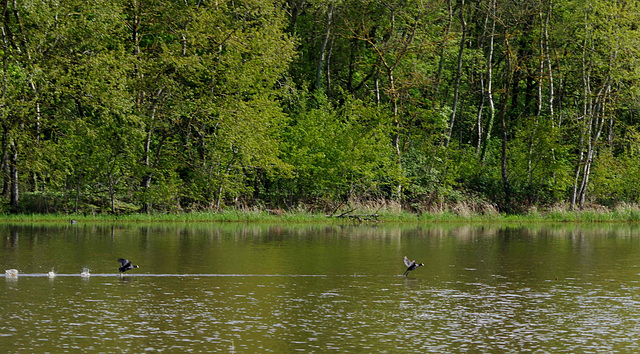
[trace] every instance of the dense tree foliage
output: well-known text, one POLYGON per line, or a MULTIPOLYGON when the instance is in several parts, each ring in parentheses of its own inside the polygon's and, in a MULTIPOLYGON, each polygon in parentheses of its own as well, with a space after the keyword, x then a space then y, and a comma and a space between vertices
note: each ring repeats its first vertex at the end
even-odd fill
POLYGON ((5 210, 23 212, 93 212, 215 210, 228 206, 279 208, 307 207, 330 211, 348 202, 396 200, 408 209, 420 212, 455 203, 490 204, 505 212, 518 212, 532 206, 563 204, 578 209, 590 204, 639 203, 640 163, 639 103, 640 73, 640 4, 626 0, 444 0, 440 1, 194 0, 171 2, 154 0, 70 1, 59 2, 24 0, 2 3, 2 74, 0 99, 2 196, 5 210))

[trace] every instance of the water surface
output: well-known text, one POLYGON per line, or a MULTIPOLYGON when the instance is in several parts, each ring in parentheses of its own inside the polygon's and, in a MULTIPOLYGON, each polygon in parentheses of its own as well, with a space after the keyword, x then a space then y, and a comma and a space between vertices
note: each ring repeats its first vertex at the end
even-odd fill
POLYGON ((331 350, 357 352, 528 352, 638 352, 640 332, 640 240, 637 225, 551 225, 541 226, 457 225, 415 225, 291 226, 247 224, 199 224, 117 225, 0 225, 3 244, 0 253, 4 269, 19 269, 18 279, 0 278, 0 347, 5 351, 141 352, 146 351, 193 352, 322 352, 331 350), (119 257, 129 258, 141 266, 121 278, 116 275, 119 257), (402 278, 404 254, 426 264, 402 278), (91 277, 79 277, 83 268, 90 268, 91 277), (52 279, 45 275, 51 268, 60 275, 52 279))

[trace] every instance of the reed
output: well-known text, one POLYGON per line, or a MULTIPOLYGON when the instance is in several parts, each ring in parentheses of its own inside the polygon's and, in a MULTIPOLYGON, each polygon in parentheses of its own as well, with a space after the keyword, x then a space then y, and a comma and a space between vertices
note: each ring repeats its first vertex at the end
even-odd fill
POLYGON ((106 222, 139 223, 165 222, 180 223, 214 222, 315 223, 350 223, 395 222, 399 223, 426 222, 505 222, 509 223, 556 222, 582 222, 587 223, 610 222, 640 222, 640 206, 633 204, 623 204, 610 209, 602 206, 591 206, 583 210, 572 210, 564 205, 555 206, 542 210, 534 208, 520 214, 506 214, 497 212, 495 208, 488 206, 482 208, 461 204, 442 208, 428 212, 420 212, 408 211, 395 202, 383 202, 378 201, 369 203, 356 203, 345 206, 342 212, 335 212, 331 215, 319 212, 312 212, 303 208, 293 210, 252 208, 248 209, 228 209, 217 212, 211 211, 184 212, 178 213, 122 214, 118 215, 104 214, 0 214, 0 222, 9 223, 25 223, 48 222, 54 223, 89 222, 95 223, 106 222), (341 214, 361 216, 352 218, 339 217, 341 214))

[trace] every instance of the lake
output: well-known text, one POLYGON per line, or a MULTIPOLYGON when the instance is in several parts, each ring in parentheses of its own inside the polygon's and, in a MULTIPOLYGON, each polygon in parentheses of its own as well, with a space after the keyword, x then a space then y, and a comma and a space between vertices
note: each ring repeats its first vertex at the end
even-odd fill
POLYGON ((0 346, 3 352, 113 352, 136 353, 147 351, 188 352, 439 352, 640 352, 640 226, 633 224, 491 225, 475 224, 284 225, 268 224, 161 224, 121 224, 30 225, 0 224, 3 243, 0 252, 3 269, 18 269, 19 277, 0 279, 0 346), (127 258, 140 266, 119 277, 117 258, 127 258), (405 255, 425 264, 403 277, 405 255), (91 277, 80 277, 83 268, 90 270, 91 277), (52 279, 46 275, 51 269, 58 275, 52 279))

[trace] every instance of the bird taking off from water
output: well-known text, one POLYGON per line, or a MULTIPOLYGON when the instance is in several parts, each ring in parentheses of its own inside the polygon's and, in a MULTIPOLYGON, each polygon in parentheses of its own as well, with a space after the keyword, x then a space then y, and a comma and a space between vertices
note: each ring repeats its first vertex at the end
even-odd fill
POLYGON ((135 268, 139 268, 139 266, 137 265, 132 265, 130 260, 119 258, 118 261, 121 265, 119 268, 119 270, 121 274, 127 271, 135 268))
POLYGON ((403 275, 406 276, 408 275, 409 271, 411 271, 421 266, 424 266, 424 264, 422 263, 417 264, 415 260, 413 261, 409 260, 405 255, 404 257, 404 264, 408 267, 406 271, 405 271, 403 275))

